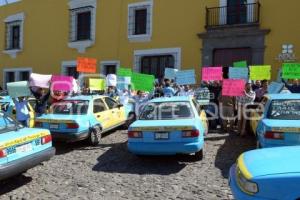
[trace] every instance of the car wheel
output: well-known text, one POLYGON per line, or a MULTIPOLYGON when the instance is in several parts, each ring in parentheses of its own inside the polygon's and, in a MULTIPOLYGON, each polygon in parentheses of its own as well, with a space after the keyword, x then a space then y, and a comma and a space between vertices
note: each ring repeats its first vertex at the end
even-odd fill
POLYGON ((195 159, 198 161, 203 159, 204 157, 204 152, 202 148, 201 150, 195 153, 195 159))
POLYGON ((91 129, 88 140, 89 140, 89 144, 93 146, 97 146, 99 143, 101 139, 101 129, 98 127, 93 127, 95 128, 91 129))

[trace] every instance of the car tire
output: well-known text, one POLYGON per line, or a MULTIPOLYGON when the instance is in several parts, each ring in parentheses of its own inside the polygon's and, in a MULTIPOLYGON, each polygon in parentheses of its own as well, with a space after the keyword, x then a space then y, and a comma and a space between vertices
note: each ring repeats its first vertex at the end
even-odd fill
POLYGON ((89 144, 93 146, 97 146, 100 142, 102 136, 100 127, 95 127, 91 129, 88 140, 89 144))
POLYGON ((196 160, 198 161, 203 160, 204 156, 204 151, 202 148, 201 150, 195 153, 195 155, 194 155, 196 160))

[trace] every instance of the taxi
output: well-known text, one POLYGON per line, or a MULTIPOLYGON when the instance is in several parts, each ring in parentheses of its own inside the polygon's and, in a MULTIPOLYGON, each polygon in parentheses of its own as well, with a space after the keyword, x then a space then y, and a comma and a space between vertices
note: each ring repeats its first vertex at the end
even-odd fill
POLYGON ((271 199, 286 200, 296 200, 300 199, 300 192, 299 188, 300 182, 300 167, 299 169, 300 162, 299 158, 300 152, 300 146, 291 146, 289 147, 282 147, 259 149, 247 152, 243 154, 238 158, 237 163, 232 166, 230 170, 229 184, 234 197, 238 200, 267 200, 271 199))
POLYGON ((205 111, 201 109, 201 107, 196 100, 190 97, 181 96, 183 97, 167 97, 154 99, 148 102, 143 108, 137 121, 130 125, 128 132, 128 148, 131 153, 138 155, 164 155, 187 154, 195 154, 195 158, 200 160, 203 158, 204 136, 208 130, 207 121, 205 111))
POLYGON ((65 98, 65 100, 52 104, 48 113, 37 118, 34 126, 49 129, 52 135, 54 140, 57 140, 69 142, 73 142, 83 140, 87 140, 92 145, 96 145, 100 142, 101 136, 103 133, 116 128, 125 124, 127 120, 127 112, 122 104, 109 97, 100 95, 89 95, 87 96, 82 95, 65 98))
POLYGON ((252 129, 256 132, 258 147, 276 147, 281 146, 300 145, 300 94, 271 94, 265 96, 264 105, 264 112, 257 112, 252 122, 252 129))
POLYGON ((52 138, 50 133, 47 129, 43 129, 25 128, 6 114, 0 111, 0 181, 10 177, 21 173, 37 165, 42 162, 50 159, 55 153, 55 149, 52 145, 52 138))
MULTIPOLYGON (((9 96, 1 96, 0 99, 0 107, 1 111, 15 119, 16 112, 14 103, 11 97, 9 96)), ((34 127, 35 113, 34 109, 33 108, 33 104, 34 106, 35 99, 31 97, 31 98, 28 99, 28 103, 27 107, 29 111, 29 127, 32 128, 34 127)))

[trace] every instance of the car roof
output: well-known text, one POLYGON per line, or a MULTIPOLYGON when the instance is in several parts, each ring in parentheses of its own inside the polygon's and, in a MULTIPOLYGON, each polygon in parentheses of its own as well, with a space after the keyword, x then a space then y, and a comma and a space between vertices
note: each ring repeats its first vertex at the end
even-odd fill
POLYGON ((300 93, 293 93, 289 94, 270 94, 266 95, 267 98, 271 100, 276 100, 274 99, 283 100, 288 99, 286 100, 293 99, 300 99, 300 93))
POLYGON ((168 102, 175 102, 173 101, 177 102, 176 101, 180 102, 184 101, 187 102, 191 100, 191 97, 187 96, 176 96, 172 97, 166 97, 156 98, 150 101, 152 103, 168 102))
POLYGON ((107 96, 101 95, 77 95, 79 96, 74 96, 66 98, 65 100, 86 100, 88 101, 98 98, 108 97, 107 96))

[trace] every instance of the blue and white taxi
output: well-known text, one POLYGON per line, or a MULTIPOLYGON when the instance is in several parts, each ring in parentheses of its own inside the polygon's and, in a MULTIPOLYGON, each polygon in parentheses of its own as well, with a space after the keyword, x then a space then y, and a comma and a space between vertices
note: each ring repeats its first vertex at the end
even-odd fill
POLYGON ((207 132, 207 123, 205 111, 201 109, 201 107, 196 100, 190 97, 171 97, 169 98, 161 98, 153 99, 144 106, 138 119, 138 120, 131 125, 128 130, 128 150, 134 154, 141 155, 164 155, 187 154, 195 153, 197 159, 203 159, 204 136, 207 132))
POLYGON ((247 152, 241 155, 238 159, 237 163, 231 167, 229 182, 232 192, 236 200, 268 200, 272 199, 285 200, 300 200, 300 192, 299 188, 300 182, 300 167, 299 169, 300 162, 299 158, 300 152, 300 146, 291 146, 289 147, 281 147, 260 149, 247 152))
POLYGON ((0 112, 0 180, 2 180, 21 173, 37 165, 42 162, 50 159, 55 153, 55 149, 52 145, 52 139, 51 135, 49 131, 45 129, 25 128, 17 122, 2 112, 0 112))
POLYGON ((265 102, 264 111, 261 115, 261 119, 260 119, 259 112, 253 117, 257 118, 252 121, 253 130, 255 130, 257 135, 258 145, 261 147, 273 147, 295 145, 300 145, 300 94, 271 94, 265 96, 265 102))
POLYGON ((50 108, 50 112, 37 118, 35 124, 36 127, 42 127, 50 130, 54 140, 59 140, 69 142, 73 142, 81 140, 87 140, 92 145, 96 145, 100 142, 101 136, 103 133, 123 125, 125 124, 130 113, 125 110, 124 106, 113 99, 109 97, 100 95, 93 95, 85 96, 80 96, 70 97, 62 101, 53 104, 50 108))

